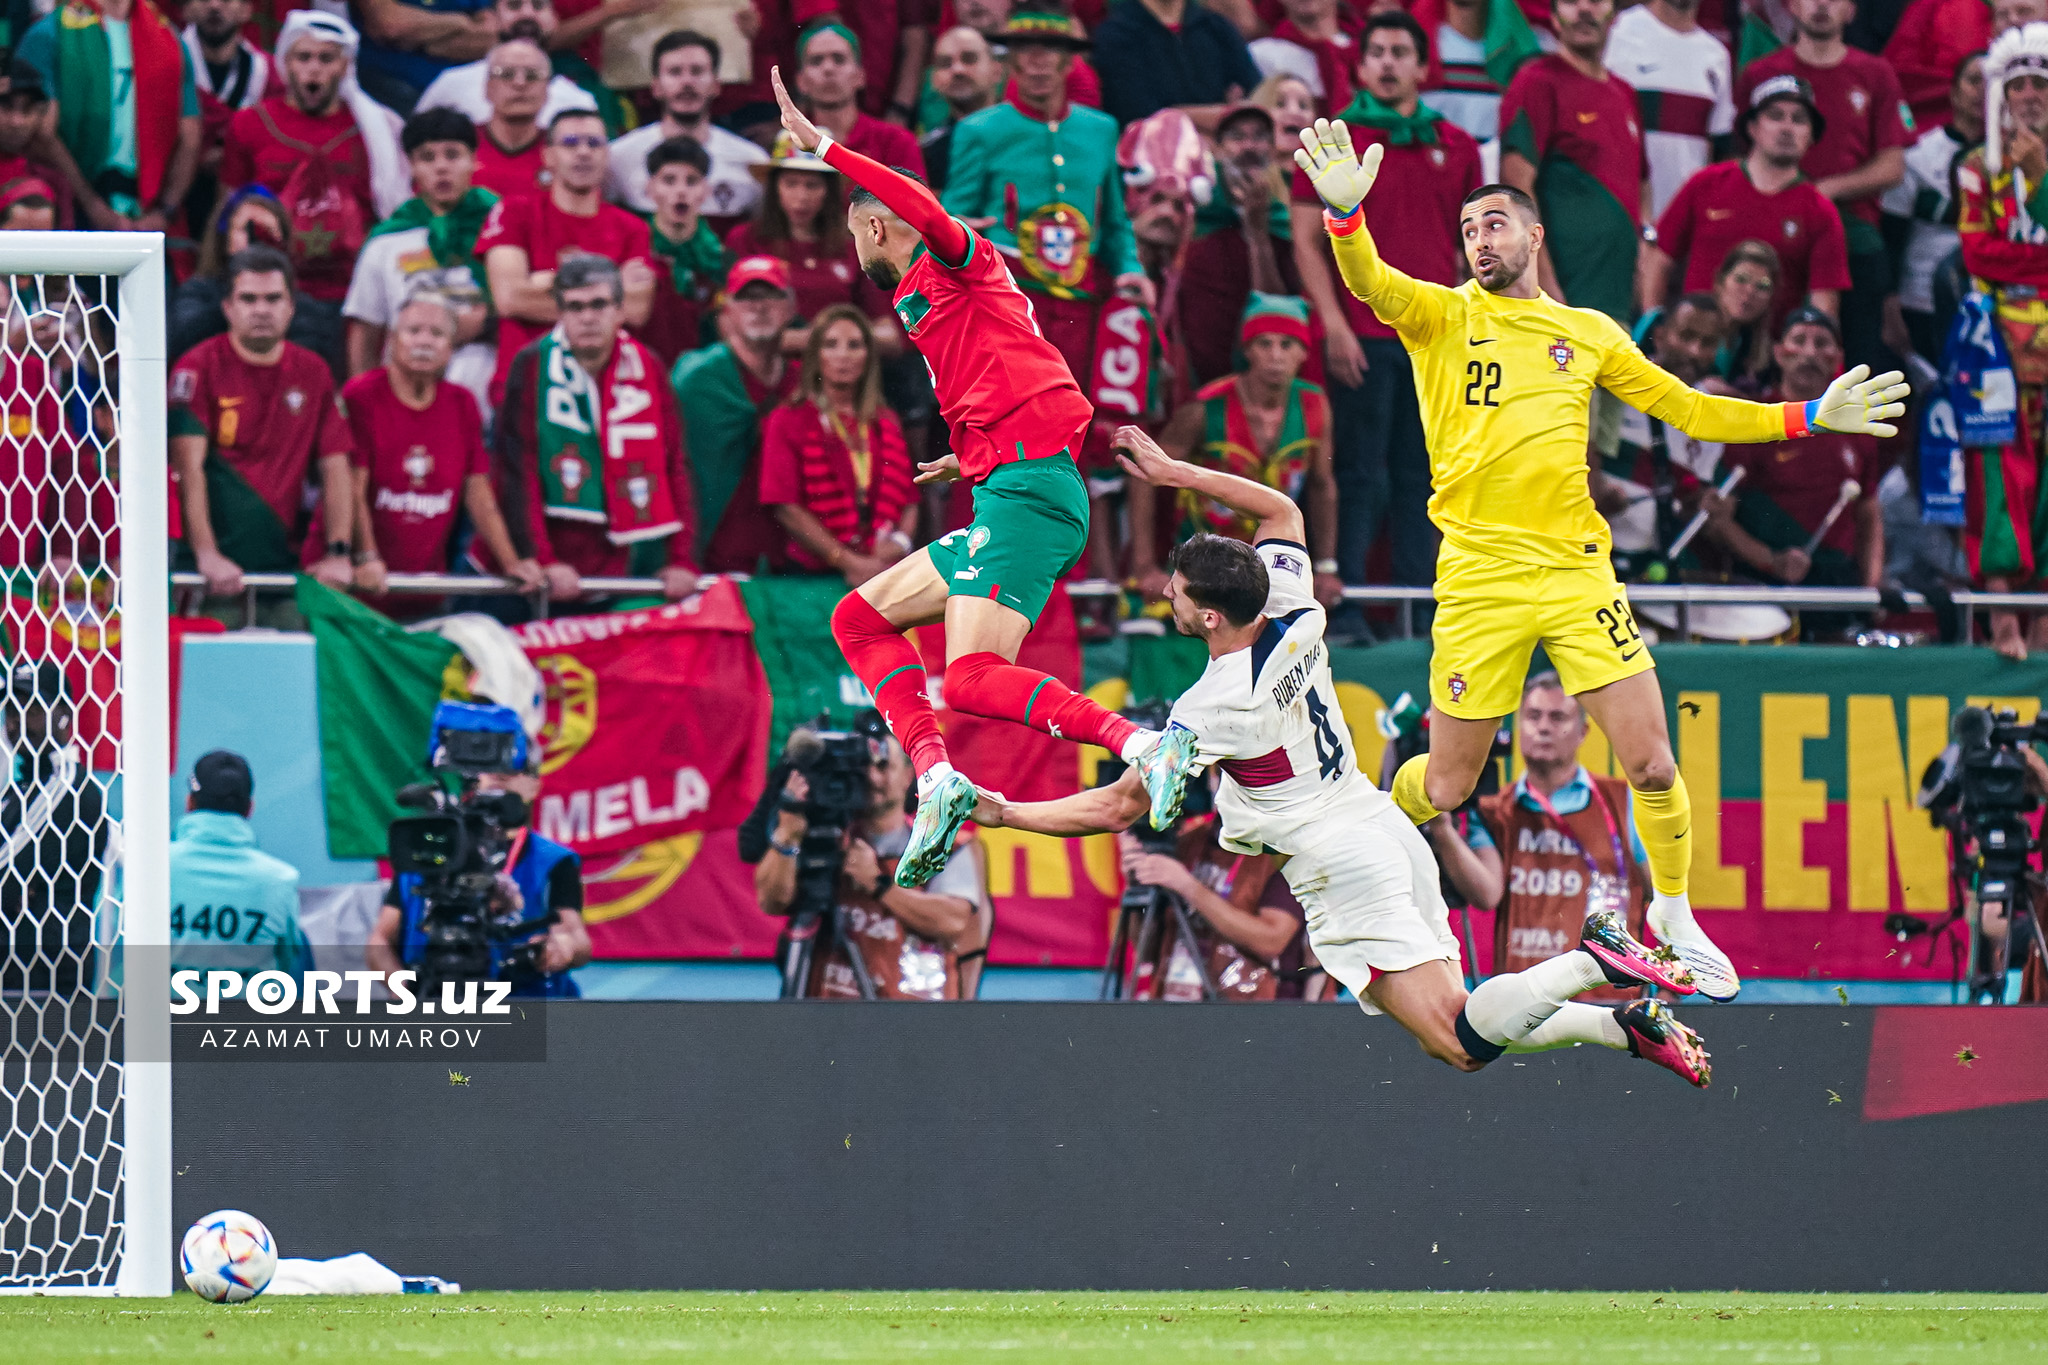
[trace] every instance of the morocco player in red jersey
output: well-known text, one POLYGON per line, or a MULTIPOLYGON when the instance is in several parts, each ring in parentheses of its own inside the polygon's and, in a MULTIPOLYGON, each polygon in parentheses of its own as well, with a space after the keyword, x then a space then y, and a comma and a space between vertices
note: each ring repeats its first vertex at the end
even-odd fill
POLYGON ((919 483, 965 478, 974 486, 974 522, 888 568, 843 599, 833 615, 834 637, 919 770, 919 806, 896 880, 918 886, 938 871, 976 800, 975 787, 951 766, 928 699, 924 668, 906 630, 943 620, 947 629, 946 700, 963 713, 1018 721, 1043 733, 1101 745, 1140 769, 1159 828, 1172 820, 1193 751, 1191 734, 1147 732, 1045 674, 1015 665, 1018 651, 1060 576, 1078 562, 1086 543, 1089 513, 1087 491, 1072 458, 1094 413, 1060 354, 1039 332, 1031 307, 992 244, 949 215, 920 179, 884 166, 832 140, 794 106, 777 70, 772 79, 785 127, 798 147, 816 153, 854 184, 847 216, 863 271, 879 287, 892 291, 894 311, 930 368, 940 410, 950 429, 952 454, 920 467, 919 483))

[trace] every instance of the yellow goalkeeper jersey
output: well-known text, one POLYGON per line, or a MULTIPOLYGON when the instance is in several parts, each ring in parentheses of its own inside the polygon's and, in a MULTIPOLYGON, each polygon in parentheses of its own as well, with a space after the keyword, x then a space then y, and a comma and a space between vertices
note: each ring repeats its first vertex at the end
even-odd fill
POLYGON ((1629 405, 1703 440, 1736 443, 1776 441, 1788 433, 1784 406, 1705 395, 1649 361, 1619 326, 1604 314, 1561 304, 1545 295, 1529 300, 1493 296, 1472 280, 1454 289, 1416 280, 1383 262, 1361 218, 1330 224, 1334 255, 1346 286, 1396 332, 1411 357, 1432 472, 1431 519, 1456 548, 1514 562, 1553 567, 1609 567, 1609 528, 1592 501, 1588 476, 1589 408, 1596 385, 1629 405))

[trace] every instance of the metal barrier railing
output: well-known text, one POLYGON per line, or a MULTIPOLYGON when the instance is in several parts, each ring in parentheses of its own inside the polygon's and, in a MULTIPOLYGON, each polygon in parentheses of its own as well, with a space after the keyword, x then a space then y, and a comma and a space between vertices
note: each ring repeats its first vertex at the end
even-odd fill
MULTIPOLYGON (((1871 611, 1883 605, 1878 590, 1863 588, 1816 588, 1733 584, 1631 584, 1625 586, 1631 605, 1676 607, 1676 633, 1688 635, 1694 608, 1770 606, 1789 612, 1804 610, 1842 612, 1871 611)), ((583 597, 566 604, 553 602, 546 589, 531 589, 506 578, 444 574, 392 574, 386 589, 391 595, 518 596, 530 599, 538 616, 545 619, 552 607, 583 602, 583 597)), ((1400 633, 1404 639, 1415 635, 1415 605, 1435 600, 1429 587, 1357 586, 1343 589, 1345 601, 1366 606, 1399 607, 1400 633)), ((2048 612, 2048 593, 1976 592, 1958 589, 1952 601, 1973 620, 1978 612, 1998 610, 2048 612)), ((634 577, 582 578, 584 596, 660 596, 663 590, 659 579, 634 577)), ((244 574, 245 623, 254 624, 258 596, 293 591, 297 576, 283 573, 244 574)), ((1067 583, 1069 595, 1078 598, 1110 598, 1124 591, 1118 584, 1098 579, 1067 583)), ((177 589, 204 589, 205 581, 197 572, 171 574, 172 584, 177 589)), ((1902 592, 1909 608, 1925 608, 1930 604, 1920 592, 1902 592)), ((747 574, 708 575, 699 581, 708 584, 722 577, 743 582, 747 574)))

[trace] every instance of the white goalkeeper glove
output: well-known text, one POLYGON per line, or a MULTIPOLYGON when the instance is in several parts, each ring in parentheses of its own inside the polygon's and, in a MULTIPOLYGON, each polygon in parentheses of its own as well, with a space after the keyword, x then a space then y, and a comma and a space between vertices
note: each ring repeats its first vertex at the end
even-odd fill
POLYGON ((1347 123, 1318 119, 1313 127, 1300 130, 1301 149, 1294 152, 1294 160, 1309 177, 1315 190, 1336 217, 1346 217, 1362 203, 1374 184, 1385 151, 1381 144, 1368 147, 1362 158, 1355 152, 1347 123))
POLYGON ((1912 391, 1899 371, 1891 371, 1871 379, 1868 365, 1859 365, 1834 379, 1819 399, 1807 403, 1807 423, 1812 430, 1844 434, 1863 434, 1889 438, 1897 433, 1889 419, 1904 415, 1904 401, 1912 391))

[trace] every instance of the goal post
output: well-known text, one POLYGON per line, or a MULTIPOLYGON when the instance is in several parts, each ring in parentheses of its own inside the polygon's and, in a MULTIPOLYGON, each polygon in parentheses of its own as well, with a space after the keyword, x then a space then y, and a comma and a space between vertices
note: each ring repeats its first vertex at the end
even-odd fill
POLYGON ((0 876, 13 882, 0 1003, 11 1045, 0 1080, 5 1169, 0 1169, 0 1293, 167 1295, 173 1288, 171 1051, 168 979, 171 799, 165 241, 158 233, 0 231, 5 317, 0 323, 0 401, 5 401, 0 540, 12 548, 6 601, 9 699, 48 685, 19 671, 39 655, 63 670, 69 745, 25 743, 12 757, 17 797, 0 801, 0 838, 11 856, 0 876), (31 846, 3 826, 14 818, 47 825, 31 846), (92 879, 72 868, 77 847, 91 849, 92 879), (43 847, 59 848, 57 875, 36 863, 43 847), (78 914, 87 921, 91 944, 79 951, 78 914))

